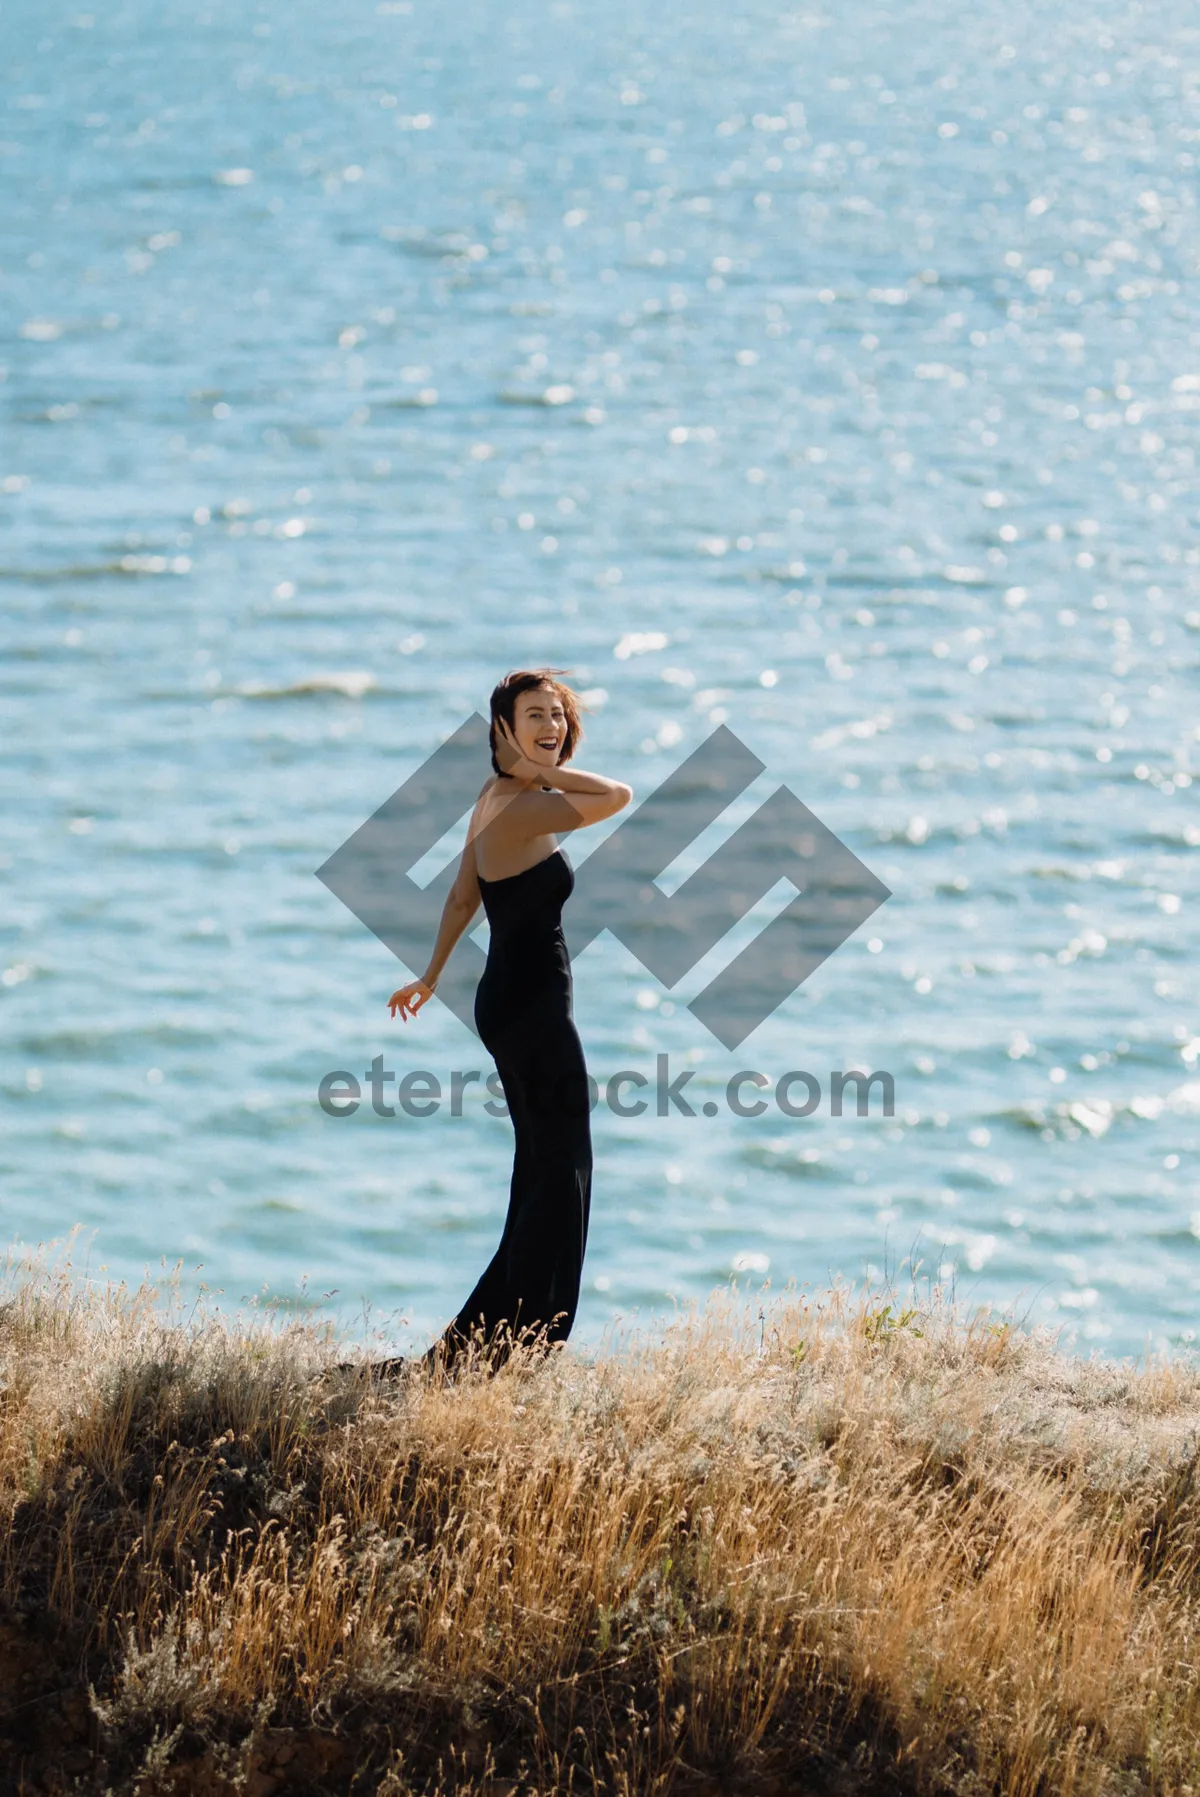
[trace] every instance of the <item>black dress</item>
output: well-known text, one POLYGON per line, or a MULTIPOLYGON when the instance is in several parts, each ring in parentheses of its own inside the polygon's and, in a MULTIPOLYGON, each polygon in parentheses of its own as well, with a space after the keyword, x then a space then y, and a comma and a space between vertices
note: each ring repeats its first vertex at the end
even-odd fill
POLYGON ((566 1340, 577 1308, 589 1217, 592 1162, 588 1076, 582 1046, 573 1018, 570 961, 561 926, 562 905, 574 888, 574 871, 560 847, 538 863, 506 879, 478 881, 491 932, 486 965, 477 987, 473 1012, 481 1040, 495 1060, 515 1133, 515 1150, 507 1217, 496 1253, 434 1352, 452 1359, 473 1334, 481 1334, 493 1357, 501 1358, 511 1337, 544 1329, 547 1342, 566 1340))

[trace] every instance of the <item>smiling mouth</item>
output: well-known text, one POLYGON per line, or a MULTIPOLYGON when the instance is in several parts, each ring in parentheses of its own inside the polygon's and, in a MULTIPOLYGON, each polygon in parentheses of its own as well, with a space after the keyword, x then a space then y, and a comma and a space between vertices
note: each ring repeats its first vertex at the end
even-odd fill
POLYGON ((557 738, 553 739, 539 739, 536 746, 546 749, 556 749, 558 745, 557 738))

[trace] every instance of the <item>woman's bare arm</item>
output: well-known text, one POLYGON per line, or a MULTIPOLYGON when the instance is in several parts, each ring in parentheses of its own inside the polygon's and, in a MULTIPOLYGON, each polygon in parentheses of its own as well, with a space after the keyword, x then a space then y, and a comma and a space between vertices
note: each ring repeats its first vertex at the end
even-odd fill
POLYGON ((541 776, 545 783, 557 789, 551 792, 532 790, 521 793, 511 806, 511 822, 516 832, 525 837, 567 832, 603 820, 624 808, 632 797, 632 789, 623 783, 581 770, 548 769, 541 776))
POLYGON ((433 991, 454 947, 468 928, 481 903, 476 863, 474 826, 477 819, 473 816, 454 881, 445 900, 434 947, 425 973, 420 979, 397 990, 388 1001, 393 1018, 400 1012, 405 1020, 421 1008, 433 991))
POLYGON ((424 977, 425 984, 435 984, 445 966, 454 947, 469 925, 479 908, 481 901, 476 862, 474 833, 469 829, 454 881, 446 897, 435 943, 424 977))
POLYGON ((568 766, 561 766, 538 772, 543 783, 563 792, 602 795, 625 794, 632 798, 632 789, 622 783, 605 776, 568 766))

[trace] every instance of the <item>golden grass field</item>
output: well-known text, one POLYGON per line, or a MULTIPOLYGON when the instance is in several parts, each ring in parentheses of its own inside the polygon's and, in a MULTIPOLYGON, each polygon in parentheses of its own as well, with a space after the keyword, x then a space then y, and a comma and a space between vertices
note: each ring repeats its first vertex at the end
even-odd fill
POLYGON ((891 1293, 724 1297, 653 1336, 620 1341, 602 1355, 513 1361, 495 1377, 410 1378, 387 1390, 331 1368, 347 1350, 309 1325, 164 1313, 151 1290, 99 1289, 47 1266, 11 1267, 0 1307, 0 1468, 5 1526, 0 1634, 0 1791, 148 1793, 489 1793, 944 1793, 971 1794, 1200 1793, 1200 1369, 1075 1360, 1009 1322, 961 1314, 939 1289, 901 1308, 891 1293))

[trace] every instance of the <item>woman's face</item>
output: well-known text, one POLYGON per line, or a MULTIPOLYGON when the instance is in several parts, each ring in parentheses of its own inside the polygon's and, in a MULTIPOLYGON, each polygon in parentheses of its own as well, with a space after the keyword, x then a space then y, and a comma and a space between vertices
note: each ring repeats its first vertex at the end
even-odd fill
POLYGON ((557 765, 567 734, 567 719, 561 699, 552 690, 539 688, 520 693, 514 703, 514 734, 524 755, 533 763, 550 767, 557 765))

